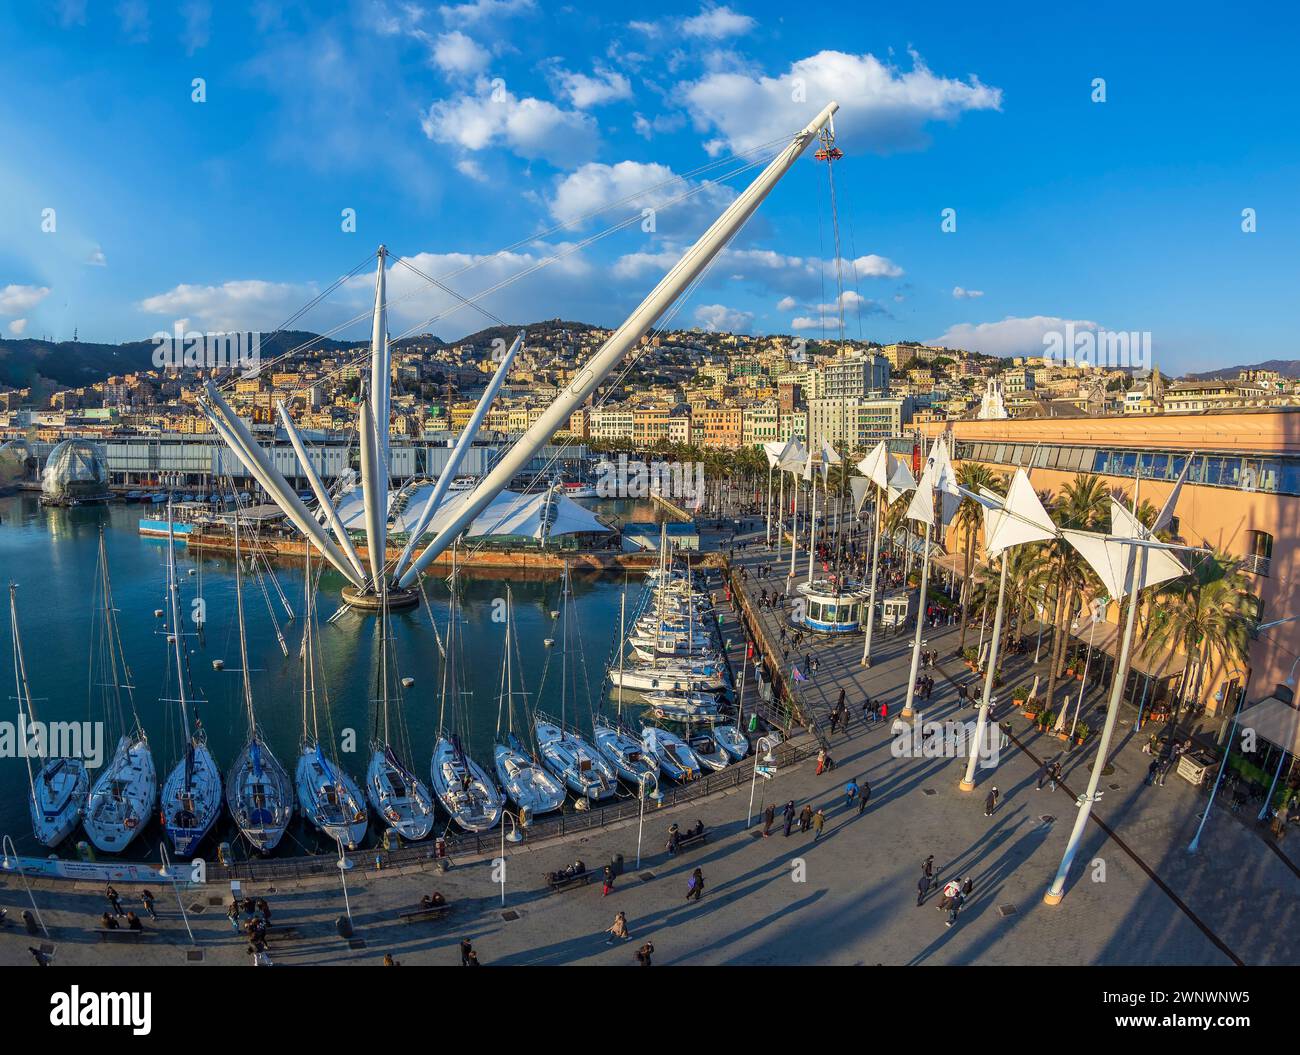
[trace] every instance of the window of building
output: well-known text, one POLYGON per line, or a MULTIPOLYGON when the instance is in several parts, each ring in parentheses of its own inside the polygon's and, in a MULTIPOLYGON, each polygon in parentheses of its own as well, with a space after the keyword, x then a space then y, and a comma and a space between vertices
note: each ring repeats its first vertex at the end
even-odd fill
POLYGON ((1270 571, 1273 543, 1273 536, 1266 532, 1251 529, 1247 534, 1247 554, 1245 562, 1246 570, 1261 576, 1268 576, 1270 571))

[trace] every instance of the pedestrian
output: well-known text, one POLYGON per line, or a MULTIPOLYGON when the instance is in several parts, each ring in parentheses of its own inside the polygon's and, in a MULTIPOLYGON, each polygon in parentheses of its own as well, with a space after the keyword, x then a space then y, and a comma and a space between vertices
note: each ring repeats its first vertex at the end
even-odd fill
POLYGON ((864 813, 871 793, 871 789, 868 781, 864 776, 860 789, 858 799, 858 815, 864 813))
POLYGON ((399 966, 401 965, 395 959, 391 953, 386 953, 381 964, 386 967, 399 966))
POLYGON ((114 916, 107 912, 101 915, 101 929, 119 929, 120 926, 114 916))
POLYGON ((835 734, 839 720, 839 710, 835 710, 831 712, 829 724, 830 726, 830 733, 835 734))
POLYGON ((675 822, 670 826, 667 844, 667 851, 670 856, 675 856, 678 852, 680 837, 679 826, 675 822))
POLYGON ((793 800, 789 800, 785 806, 783 811, 784 817, 784 836, 788 838, 790 836, 795 817, 795 809, 793 800))
POLYGON ((611 944, 616 940, 624 941, 629 940, 630 936, 627 925, 625 912, 621 911, 617 913, 612 925, 606 930, 610 937, 606 939, 605 944, 611 944))
POLYGON ((846 784, 844 789, 845 795, 845 809, 850 808, 858 794, 859 788, 857 784, 854 780, 850 779, 846 784))
POLYGON ((929 854, 923 863, 922 867, 923 873, 926 883, 927 889, 932 882, 934 877, 934 856, 929 854))
POLYGON ((154 897, 148 889, 144 889, 141 894, 141 901, 150 918, 156 921, 158 918, 154 905, 155 901, 154 897))
POLYGON ((971 895, 973 888, 973 878, 969 876, 964 879, 961 887, 961 891, 963 898, 967 898, 971 895))
POLYGON ((127 929, 135 931, 143 931, 143 927, 141 921, 134 911, 128 911, 126 916, 127 922, 127 929))
POLYGON ((115 915, 119 917, 126 916, 118 893, 113 886, 107 885, 105 895, 113 909, 115 915))
POLYGON ((826 768, 827 754, 826 749, 820 749, 818 753, 817 760, 816 775, 822 775, 826 768))
POLYGON ((606 896, 613 890, 614 884, 614 873, 612 864, 605 864, 603 872, 602 896, 606 896))
POLYGON ((763 815, 764 820, 763 837, 770 837, 770 831, 775 819, 775 804, 769 804, 765 809, 763 815))
POLYGON ((697 867, 690 876, 688 882, 688 891, 686 897, 687 901, 693 900, 699 901, 703 891, 704 885, 704 878, 701 869, 697 867))
POLYGON ((999 793, 998 789, 995 785, 987 795, 985 802, 985 812, 984 814, 987 818, 992 816, 997 804, 999 793))
POLYGON ((960 893, 960 884, 954 879, 946 883, 942 891, 942 896, 937 906, 938 911, 949 909, 953 901, 960 893))
POLYGON ((823 831, 825 820, 825 813, 820 807, 815 813, 812 819, 812 824, 814 831, 814 841, 818 840, 823 831))
POLYGON ((638 950, 635 958, 640 966, 652 966, 652 956, 654 952, 654 945, 647 940, 638 950))
POLYGON ((801 833, 807 833, 810 829, 813 816, 813 811, 810 804, 805 804, 799 818, 800 829, 801 833))
POLYGON ((945 923, 945 927, 951 927, 955 924, 959 912, 965 899, 959 890, 954 898, 952 898, 949 904, 949 916, 945 923))
POLYGON ((1010 743, 1010 738, 1011 724, 1008 719, 999 724, 999 751, 1009 749, 1010 743))
POLYGON ((227 916, 233 928, 237 933, 240 927, 239 921, 240 917, 240 906, 237 899, 233 899, 227 911, 227 916))
POLYGON ((1055 791, 1061 774, 1061 765, 1059 761, 1055 761, 1049 769, 1048 791, 1055 791))
POLYGON ((32 955, 35 960, 37 965, 42 967, 46 967, 50 966, 50 957, 40 949, 29 946, 28 950, 32 955))
POLYGON ((473 952, 472 945, 469 939, 467 938, 461 940, 459 947, 462 966, 468 966, 470 961, 470 957, 473 952))
POLYGON ((1049 775, 1051 770, 1051 760, 1044 759, 1037 773, 1036 791, 1041 790, 1049 775))
POLYGON ((468 954, 467 961, 465 965, 473 967, 481 966, 476 950, 471 950, 468 954))
POLYGON ((916 904, 918 907, 922 905, 929 888, 929 880, 927 876, 922 873, 917 882, 917 897, 916 904))

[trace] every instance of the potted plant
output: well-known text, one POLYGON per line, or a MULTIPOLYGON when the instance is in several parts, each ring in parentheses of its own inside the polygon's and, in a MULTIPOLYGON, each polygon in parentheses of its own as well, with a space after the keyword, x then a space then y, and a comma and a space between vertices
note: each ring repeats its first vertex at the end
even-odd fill
POLYGON ((1083 745, 1090 734, 1090 730, 1086 723, 1081 721, 1077 723, 1075 730, 1075 739, 1077 745, 1083 745))
POLYGON ((1012 689, 1012 695, 1013 705, 1017 708, 1023 708, 1028 697, 1028 688, 1023 682, 1012 689))
POLYGON ((1024 716, 1032 722, 1036 717, 1039 704, 1038 700, 1034 697, 1030 697, 1025 700, 1022 712, 1024 716))
POLYGON ((1051 708, 1045 708, 1038 716, 1037 721, 1038 727, 1041 732, 1045 732, 1054 721, 1055 715, 1051 708))

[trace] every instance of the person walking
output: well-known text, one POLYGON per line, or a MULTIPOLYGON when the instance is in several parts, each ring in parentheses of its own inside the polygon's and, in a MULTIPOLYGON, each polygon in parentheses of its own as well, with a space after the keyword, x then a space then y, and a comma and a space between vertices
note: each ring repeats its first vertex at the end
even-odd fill
POLYGON ((637 962, 640 966, 647 967, 652 965, 652 956, 655 950, 653 943, 646 941, 638 950, 635 956, 637 962))
POLYGON ((998 788, 994 786, 987 795, 985 802, 985 810, 984 814, 987 818, 992 816, 998 802, 999 792, 998 788))
POLYGON ((704 878, 701 869, 697 867, 690 876, 688 882, 688 891, 685 899, 689 901, 693 899, 698 902, 702 894, 704 886, 704 878))
POLYGON ((612 864, 605 864, 603 872, 602 896, 606 896, 614 889, 614 873, 612 864))
POLYGON ((784 836, 788 838, 790 836, 792 827, 795 819, 795 809, 793 800, 789 800, 784 808, 784 836))
POLYGON ((815 813, 812 820, 812 824, 814 831, 814 841, 818 840, 823 832, 825 821, 825 813, 820 807, 815 813))
POLYGON ((152 920, 157 921, 158 917, 154 906, 155 902, 154 896, 148 889, 144 889, 141 894, 141 900, 144 908, 152 920))
POLYGON ((864 776, 860 789, 858 799, 858 812, 859 816, 864 813, 871 793, 869 781, 864 776))
POLYGON ((460 943, 459 947, 462 966, 470 966, 470 958, 473 953, 472 945, 469 939, 465 938, 460 943))
POLYGON ((143 931, 143 927, 141 921, 134 911, 128 911, 126 916, 127 922, 127 929, 135 931, 143 931))
POLYGON ((29 946, 28 950, 32 955, 37 965, 41 967, 46 967, 50 966, 50 956, 38 948, 29 946))
POLYGON ((1061 774, 1061 763, 1055 760, 1050 767, 1047 787, 1049 791, 1055 791, 1061 774))
POLYGON ((952 927, 956 921, 960 910, 964 901, 964 897, 960 891, 950 900, 949 907, 949 916, 945 923, 945 927, 952 927))
POLYGON ((926 886, 927 892, 934 879, 934 856, 929 854, 923 863, 922 868, 924 878, 926 882, 926 886))
POLYGON ((115 915, 123 918, 126 914, 124 910, 118 893, 112 885, 106 885, 105 897, 112 907, 115 915))
POLYGON ((845 796, 845 809, 851 808, 859 792, 859 788, 856 782, 851 778, 846 784, 844 788, 845 796))
POLYGON ((921 907, 929 889, 929 879, 924 873, 918 878, 917 885, 917 896, 916 905, 921 907))
POLYGON ((813 817, 813 811, 810 804, 806 804, 800 814, 799 821, 800 833, 807 833, 810 829, 813 817))
POLYGON ((770 831, 775 819, 775 804, 769 804, 765 809, 763 815, 764 822, 763 837, 770 837, 770 831))
POLYGON ((1048 779, 1051 769, 1052 760, 1045 758, 1042 762, 1037 774, 1036 791, 1041 790, 1044 784, 1048 779))
POLYGON ((610 937, 605 940, 605 945, 613 944, 615 940, 625 941, 630 939, 625 912, 621 911, 616 914, 612 925, 606 930, 610 937))

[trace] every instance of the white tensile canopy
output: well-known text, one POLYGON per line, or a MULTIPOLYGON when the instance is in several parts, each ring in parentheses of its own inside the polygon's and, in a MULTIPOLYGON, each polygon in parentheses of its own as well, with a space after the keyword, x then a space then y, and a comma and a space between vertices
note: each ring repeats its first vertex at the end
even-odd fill
POLYGON ((984 492, 981 501, 984 511, 985 548, 991 558, 1008 548, 1032 542, 1049 540, 1056 537, 1057 531, 1023 469, 1018 468, 1013 477, 1005 499, 998 499, 989 492, 984 492))
MULTIPOLYGON (((503 490, 471 523, 467 533, 470 537, 509 536, 538 538, 587 532, 604 533, 611 529, 585 508, 562 494, 547 492, 529 494, 503 490)), ((394 533, 405 533, 413 528, 435 484, 429 484, 413 489, 402 511, 390 517, 389 526, 394 533)), ((454 492, 444 499, 429 524, 429 529, 436 531, 455 517, 469 500, 472 491, 454 492)), ((347 530, 360 530, 364 525, 364 512, 361 494, 354 490, 339 501, 339 514, 347 530)))

